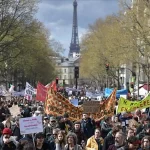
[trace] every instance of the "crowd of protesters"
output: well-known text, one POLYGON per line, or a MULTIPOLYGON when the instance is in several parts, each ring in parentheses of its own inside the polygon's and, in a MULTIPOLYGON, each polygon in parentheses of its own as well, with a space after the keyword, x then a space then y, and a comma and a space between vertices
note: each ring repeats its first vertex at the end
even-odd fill
POLYGON ((44 114, 44 106, 43 102, 29 101, 19 98, 14 98, 9 101, 0 100, 0 150, 150 150, 150 118, 146 112, 141 112, 141 110, 137 110, 133 113, 129 113, 125 112, 111 117, 105 116, 103 120, 97 121, 87 114, 83 113, 81 120, 75 121, 71 121, 67 113, 56 117, 50 115, 44 114), (22 135, 20 133, 20 129, 19 118, 33 117, 31 116, 42 116, 43 120, 43 132, 34 134, 22 135), (17 104, 20 109, 20 113, 16 116, 12 116, 10 110, 9 112, 9 107, 13 107, 12 106, 17 104), (133 125, 129 124, 130 120, 134 120, 133 125))

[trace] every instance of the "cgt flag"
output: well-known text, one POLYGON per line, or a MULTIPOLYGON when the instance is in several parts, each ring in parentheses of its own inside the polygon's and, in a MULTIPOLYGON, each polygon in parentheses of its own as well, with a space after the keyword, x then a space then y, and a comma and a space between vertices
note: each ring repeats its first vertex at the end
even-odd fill
POLYGON ((43 101, 43 103, 46 99, 47 92, 47 88, 42 84, 39 82, 38 81, 37 88, 36 100, 41 101, 43 101))

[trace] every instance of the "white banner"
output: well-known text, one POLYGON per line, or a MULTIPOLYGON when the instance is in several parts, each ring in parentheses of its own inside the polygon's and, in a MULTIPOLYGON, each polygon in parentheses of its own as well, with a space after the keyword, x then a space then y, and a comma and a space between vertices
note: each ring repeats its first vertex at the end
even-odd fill
POLYGON ((28 100, 32 100, 32 96, 34 95, 35 91, 33 87, 27 82, 26 83, 25 94, 25 98, 28 100))
POLYGON ((23 118, 19 119, 20 127, 20 131, 21 135, 26 134, 31 134, 36 133, 43 132, 43 129, 42 116, 38 116, 36 117, 31 117, 23 118))

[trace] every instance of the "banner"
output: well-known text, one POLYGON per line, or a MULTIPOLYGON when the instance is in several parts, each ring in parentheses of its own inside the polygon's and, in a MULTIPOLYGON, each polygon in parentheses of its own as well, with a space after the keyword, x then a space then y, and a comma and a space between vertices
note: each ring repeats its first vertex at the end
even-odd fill
MULTIPOLYGON (((117 98, 120 98, 120 95, 127 95, 128 93, 129 92, 125 89, 121 89, 123 90, 117 90, 116 95, 117 98)), ((105 89, 105 97, 109 97, 113 90, 114 89, 106 88, 105 89)))
POLYGON ((36 100, 43 101, 43 103, 46 99, 47 92, 47 88, 39 82, 38 81, 37 88, 36 100))
POLYGON ((133 101, 127 100, 123 98, 120 98, 118 105, 118 112, 117 110, 118 113, 125 112, 131 112, 136 110, 137 109, 141 109, 150 107, 150 96, 147 96, 146 98, 140 101, 133 101))
POLYGON ((105 116, 109 117, 107 116, 113 116, 114 115, 114 111, 116 100, 116 91, 118 90, 114 89, 110 96, 106 99, 108 100, 103 101, 105 102, 100 103, 99 110, 96 115, 96 119, 97 118, 100 120, 104 118, 105 116))
POLYGON ((97 113, 99 111, 100 103, 99 101, 87 101, 83 103, 83 112, 86 113, 97 113))
MULTIPOLYGON (((47 97, 45 103, 45 112, 46 114, 50 114, 55 116, 59 116, 65 114, 63 113, 68 113, 70 117, 71 120, 80 120, 82 116, 83 110, 83 108, 76 107, 69 102, 68 100, 58 93, 56 92, 51 88, 50 88, 47 93, 47 97)), ((95 119, 99 119, 99 120, 106 116, 110 116, 114 115, 114 111, 116 100, 116 89, 114 89, 114 90, 108 99, 101 103, 98 100, 94 106, 98 107, 97 108, 96 111, 93 109, 92 108, 93 112, 89 111, 86 108, 87 112, 86 113, 92 114, 95 119)), ((89 107, 87 104, 88 108, 92 107, 91 102, 89 107)))
POLYGON ((42 116, 38 116, 36 117, 31 117, 23 118, 19 119, 20 129, 20 131, 21 135, 26 134, 31 134, 36 133, 43 132, 43 127, 42 116))
POLYGON ((82 109, 78 107, 76 107, 69 102, 69 100, 68 100, 58 93, 53 90, 55 89, 49 88, 48 90, 46 99, 45 104, 45 112, 46 114, 50 114, 55 116, 59 116, 64 114, 67 113, 68 113, 71 120, 77 120, 81 119, 82 113, 82 109))
POLYGON ((26 83, 25 94, 25 98, 28 100, 32 100, 32 96, 34 95, 35 91, 33 87, 27 82, 26 83))

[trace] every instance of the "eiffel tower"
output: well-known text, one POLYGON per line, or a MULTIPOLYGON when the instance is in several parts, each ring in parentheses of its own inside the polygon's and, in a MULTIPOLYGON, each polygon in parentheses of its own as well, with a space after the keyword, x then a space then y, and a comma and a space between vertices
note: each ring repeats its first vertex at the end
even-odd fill
POLYGON ((78 26, 77 11, 77 2, 78 1, 74 0, 73 5, 74 10, 73 11, 73 21, 72 32, 72 36, 70 46, 69 57, 73 57, 73 55, 75 52, 78 56, 80 52, 79 40, 78 35, 78 26))

